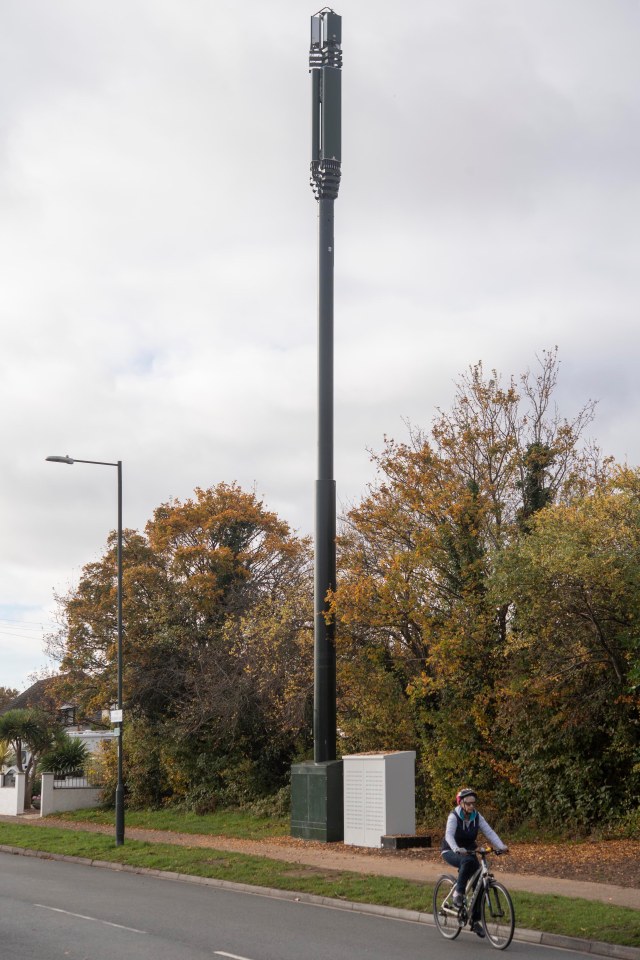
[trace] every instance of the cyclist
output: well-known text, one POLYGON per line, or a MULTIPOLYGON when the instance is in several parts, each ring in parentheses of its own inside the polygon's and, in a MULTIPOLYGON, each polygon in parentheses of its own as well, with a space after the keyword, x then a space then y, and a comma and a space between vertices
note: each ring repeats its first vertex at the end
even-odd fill
MULTIPOLYGON (((458 876, 452 902, 457 907, 462 906, 467 883, 478 868, 478 861, 474 852, 477 846, 477 835, 480 830, 494 849, 499 853, 506 853, 508 849, 484 818, 476 809, 477 798, 475 790, 463 787, 456 796, 456 807, 448 816, 445 836, 441 845, 441 855, 449 865, 458 868, 458 876)), ((480 897, 475 903, 471 929, 482 939, 485 933, 480 920, 480 897)))

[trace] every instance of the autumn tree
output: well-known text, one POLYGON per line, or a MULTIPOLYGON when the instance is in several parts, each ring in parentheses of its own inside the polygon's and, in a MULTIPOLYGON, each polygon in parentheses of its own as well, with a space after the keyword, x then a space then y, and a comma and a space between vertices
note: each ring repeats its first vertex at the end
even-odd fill
POLYGON ((13 688, 0 686, 0 712, 5 709, 18 695, 19 691, 13 688))
MULTIPOLYGON (((339 638, 341 700, 339 723, 347 741, 364 705, 391 682, 395 685, 394 710, 402 700, 404 723, 412 722, 414 742, 419 745, 420 768, 426 796, 446 803, 461 780, 471 780, 487 793, 505 776, 506 754, 490 735, 504 659, 509 603, 496 604, 487 590, 499 555, 524 536, 534 513, 551 502, 567 502, 576 491, 588 490, 606 470, 595 451, 581 448, 580 437, 594 414, 590 402, 571 421, 560 417, 552 399, 559 371, 555 351, 542 355, 537 373, 504 380, 494 371, 487 377, 481 363, 473 367, 459 380, 450 412, 439 411, 429 433, 411 427, 407 444, 388 440, 382 453, 373 457, 380 479, 345 518, 341 540, 340 577, 332 608, 340 623, 339 638), (379 679, 359 686, 353 679, 365 663, 374 663, 379 679)), ((394 727, 381 715, 369 734, 368 747, 388 745, 385 727, 394 727)))
POLYGON ((160 506, 147 526, 148 543, 162 562, 172 586, 174 608, 181 613, 181 646, 186 667, 175 714, 185 747, 185 758, 197 779, 203 775, 200 767, 204 756, 223 773, 214 781, 229 780, 229 770, 250 765, 254 789, 267 789, 280 782, 291 760, 292 741, 299 735, 311 687, 309 669, 296 672, 308 647, 311 622, 309 544, 293 536, 287 524, 265 508, 257 498, 233 485, 221 484, 210 490, 196 489, 194 500, 160 506))
MULTIPOLYGON (((143 534, 127 530, 123 554, 124 676, 125 742, 137 760, 127 768, 135 771, 140 783, 130 789, 141 802, 158 803, 181 793, 204 797, 227 792, 250 795, 279 786, 301 739, 312 688, 310 669, 304 669, 312 622, 309 547, 255 496, 234 485, 220 484, 209 489, 196 489, 193 500, 167 502, 156 509, 143 534)), ((113 537, 104 558, 85 567, 78 587, 61 601, 61 629, 51 644, 66 677, 83 688, 87 708, 114 700, 116 587, 113 537)))
POLYGON ((529 535, 501 557, 492 588, 493 597, 509 604, 508 644, 505 650, 509 671, 500 702, 496 726, 510 756, 514 783, 525 799, 524 810, 541 820, 587 824, 634 805, 640 783, 640 724, 638 692, 640 681, 640 471, 618 467, 608 481, 587 496, 540 511, 531 519, 529 535))
MULTIPOLYGON (((100 560, 85 564, 76 587, 65 596, 57 596, 59 629, 48 638, 47 653, 60 664, 60 674, 53 681, 58 699, 72 699, 81 715, 89 717, 115 703, 117 694, 117 537, 114 531, 109 537, 105 554, 100 560)), ((146 695, 161 697, 162 691, 152 655, 146 656, 149 649, 155 650, 154 642, 160 617, 159 603, 164 596, 166 579, 161 565, 150 550, 145 537, 132 530, 124 530, 123 535, 123 620, 126 625, 123 660, 127 683, 136 700, 146 695)))

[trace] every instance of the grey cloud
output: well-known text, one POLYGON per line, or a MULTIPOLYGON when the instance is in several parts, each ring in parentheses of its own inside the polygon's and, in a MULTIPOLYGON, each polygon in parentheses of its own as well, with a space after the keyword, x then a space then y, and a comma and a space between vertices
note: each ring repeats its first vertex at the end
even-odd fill
MULTIPOLYGON (((190 496, 194 486, 234 479, 264 495, 268 504, 305 533, 311 529, 315 466, 316 208, 308 183, 309 140, 308 11, 288 0, 271 4, 166 0, 22 2, 4 10, 0 54, 0 257, 2 269, 0 384, 2 450, 0 603, 50 611, 51 589, 67 590, 85 562, 98 556, 114 523, 113 477, 94 468, 57 468, 42 459, 50 452, 125 461, 125 523, 141 528, 160 501, 190 496)), ((402 439, 405 417, 423 425, 451 400, 453 380, 474 361, 518 374, 545 348, 560 344, 562 408, 573 411, 589 396, 601 399, 593 433, 612 454, 638 461, 636 377, 639 245, 639 15, 636 3, 558 0, 423 0, 391 8, 380 0, 350 0, 344 16, 344 177, 336 210, 336 475, 341 503, 357 499, 373 476, 367 448, 379 449, 385 432, 402 439)))

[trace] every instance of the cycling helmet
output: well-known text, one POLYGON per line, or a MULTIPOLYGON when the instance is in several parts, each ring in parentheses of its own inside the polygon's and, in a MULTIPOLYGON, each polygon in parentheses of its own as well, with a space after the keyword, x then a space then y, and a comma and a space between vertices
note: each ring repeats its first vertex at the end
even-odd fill
POLYGON ((467 798, 472 797, 475 799, 477 799, 476 791, 470 788, 463 788, 456 794, 456 804, 460 805, 461 801, 467 798))

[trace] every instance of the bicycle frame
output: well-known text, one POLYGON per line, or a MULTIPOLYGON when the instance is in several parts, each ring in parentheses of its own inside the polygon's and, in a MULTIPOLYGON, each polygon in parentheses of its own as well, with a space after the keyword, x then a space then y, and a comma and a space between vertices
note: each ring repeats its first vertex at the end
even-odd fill
POLYGON ((464 927, 473 915, 477 900, 488 890, 488 880, 493 876, 486 861, 487 854, 492 851, 481 849, 474 852, 480 857, 480 863, 477 870, 468 881, 465 893, 465 903, 459 910, 449 902, 449 896, 443 906, 446 912, 452 917, 459 916, 464 927))
POLYGON ((465 908, 466 918, 473 916, 474 908, 478 899, 487 889, 487 879, 492 876, 486 861, 486 851, 482 850, 475 851, 480 857, 480 866, 467 883, 466 892, 467 901, 465 908), (470 901, 469 894, 472 894, 470 901))

